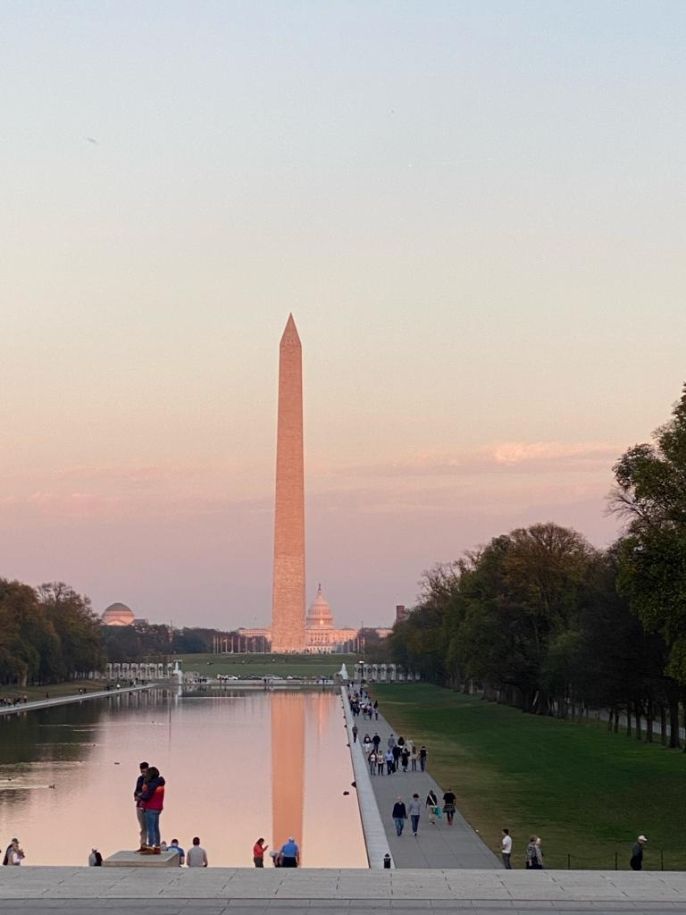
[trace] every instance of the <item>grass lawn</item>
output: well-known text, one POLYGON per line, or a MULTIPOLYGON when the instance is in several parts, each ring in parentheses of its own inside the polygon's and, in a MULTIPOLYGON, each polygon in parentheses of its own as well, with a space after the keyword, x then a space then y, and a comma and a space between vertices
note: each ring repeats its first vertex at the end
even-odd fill
POLYGON ((30 686, 23 688, 11 686, 0 686, 0 698, 21 698, 25 695, 31 700, 45 699, 47 693, 50 699, 77 693, 81 687, 88 692, 98 691, 104 688, 106 681, 102 680, 93 680, 77 681, 73 680, 61 683, 42 686, 30 686))
POLYGON ((617 852, 619 869, 627 869, 631 845, 640 832, 649 838, 644 858, 645 869, 659 869, 662 849, 665 869, 686 869, 686 755, 609 732, 599 724, 577 724, 537 716, 426 684, 398 684, 373 687, 383 713, 398 733, 428 747, 430 772, 443 787, 453 786, 460 810, 493 850, 498 850, 501 828, 509 827, 514 838, 513 866, 522 867, 526 843, 530 834, 541 835, 546 867, 567 868, 570 854, 572 868, 613 868, 617 852))
POLYGON ((343 663, 347 666, 348 672, 352 674, 357 657, 350 655, 282 655, 256 654, 187 654, 178 656, 182 663, 184 672, 196 672, 203 676, 213 677, 219 674, 243 677, 274 675, 284 677, 289 676, 315 678, 322 676, 332 676, 340 670, 343 663))

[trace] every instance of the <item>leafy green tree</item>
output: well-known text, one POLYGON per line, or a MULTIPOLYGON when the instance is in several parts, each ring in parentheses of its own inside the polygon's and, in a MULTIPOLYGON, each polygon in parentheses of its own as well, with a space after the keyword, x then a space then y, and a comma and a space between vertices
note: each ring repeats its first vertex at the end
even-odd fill
POLYGON ((574 627, 586 595, 589 569, 596 553, 580 533, 546 522, 496 538, 462 570, 461 591, 466 607, 463 620, 457 632, 458 649, 466 675, 480 680, 503 693, 503 698, 526 709, 547 712, 561 687, 560 658, 569 652, 573 639, 567 632, 574 627), (557 672, 554 676, 552 659, 557 659, 557 672))
POLYGON ((622 541, 620 551, 619 585, 646 629, 662 636, 667 652, 666 669, 673 746, 678 743, 678 714, 679 688, 686 686, 686 384, 680 399, 673 408, 672 420, 655 431, 653 443, 637 444, 625 453, 614 468, 617 485, 613 495, 613 507, 628 519, 627 535, 622 541))
POLYGON ((161 661, 168 658, 173 652, 173 631, 168 625, 140 623, 130 626, 102 626, 102 635, 105 657, 108 662, 137 662, 145 660, 154 661, 161 661))
POLYGON ((101 669, 104 661, 100 623, 91 607, 90 600, 86 597, 78 594, 69 586, 61 582, 42 584, 38 591, 39 601, 59 640, 60 650, 59 672, 62 679, 66 679, 76 674, 101 669))
POLYGON ((25 687, 30 682, 50 682, 59 678, 60 649, 59 640, 52 625, 45 615, 34 590, 28 586, 17 582, 0 579, 0 681, 25 687))

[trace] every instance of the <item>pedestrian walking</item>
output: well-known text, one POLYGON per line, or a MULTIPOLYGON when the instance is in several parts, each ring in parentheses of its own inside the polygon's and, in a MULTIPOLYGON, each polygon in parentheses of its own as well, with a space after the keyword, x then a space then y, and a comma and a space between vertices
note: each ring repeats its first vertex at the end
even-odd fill
POLYGON ((415 772, 417 771, 418 753, 417 749, 413 743, 410 753, 411 771, 415 772))
POLYGON ((192 839, 192 845, 187 854, 186 858, 188 867, 208 867, 208 858, 205 849, 200 846, 200 838, 197 836, 192 839))
POLYGON ((456 796, 451 787, 443 794, 443 812, 445 813, 447 822, 449 826, 452 826, 456 807, 455 808, 456 796))
POLYGON ((392 750, 388 749, 385 755, 385 758, 387 770, 387 774, 392 774, 395 770, 394 758, 392 750))
POLYGON ((365 753, 369 753, 371 749, 372 745, 371 739, 368 733, 366 733, 363 740, 363 746, 365 753))
POLYGON ((379 746, 381 742, 381 739, 379 735, 375 732, 374 736, 372 738, 372 743, 374 746, 374 751, 378 753, 379 746))
POLYGON ((637 842, 633 845, 630 863, 631 870, 638 871, 642 870, 643 852, 644 846, 648 841, 645 835, 642 834, 637 837, 637 842))
POLYGON ((401 758, 402 772, 407 773, 408 769, 410 754, 407 746, 403 746, 401 753, 401 758))
POLYGON ((436 818, 441 818, 442 814, 436 793, 433 789, 429 789, 425 803, 425 807, 429 809, 430 822, 432 825, 436 825, 436 818))
POLYGON ((414 793, 408 807, 408 811, 412 828, 413 836, 417 837, 419 821, 421 812, 421 807, 418 793, 414 793))
POLYGON ((401 747, 397 744, 392 748, 393 764, 393 771, 397 773, 400 769, 401 747))
POLYGON ((269 846, 265 844, 264 838, 258 838, 253 847, 253 863, 256 868, 264 868, 264 855, 269 846))
POLYGON ((383 752, 379 751, 376 755, 377 755, 377 775, 383 775, 385 768, 385 760, 383 752))
POLYGON ((368 763, 370 775, 373 776, 376 774, 377 764, 377 758, 376 753, 372 750, 368 756, 368 763))
POLYGON ((393 808, 392 815, 395 825, 397 835, 399 838, 402 834, 407 816, 407 810, 405 804, 400 797, 398 797, 393 808))
POLYGON ((395 736, 394 736, 393 732, 391 732, 387 740, 387 747, 390 751, 395 746, 396 742, 395 736))
POLYGON ((512 839, 509 833, 509 828, 503 828, 501 842, 501 855, 503 863, 505 869, 511 869, 512 839))
POLYGON ((88 858, 88 867, 97 866, 95 867, 102 866, 102 855, 97 848, 92 848, 91 852, 88 858))
POLYGON ((525 863, 526 869, 543 869, 543 862, 542 853, 540 847, 540 840, 538 840, 536 836, 531 836, 527 845, 525 863))
POLYGON ((358 730, 358 728, 356 724, 352 726, 353 742, 357 742, 358 730))
POLYGON ((426 767, 427 760, 428 754, 427 748, 422 744, 419 751, 419 756, 420 768, 423 773, 426 767))

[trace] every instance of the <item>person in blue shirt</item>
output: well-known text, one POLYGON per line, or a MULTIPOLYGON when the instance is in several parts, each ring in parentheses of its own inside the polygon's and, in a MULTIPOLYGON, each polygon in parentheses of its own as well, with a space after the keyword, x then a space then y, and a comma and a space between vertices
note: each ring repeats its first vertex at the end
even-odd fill
POLYGON ((299 847, 293 837, 289 837, 287 842, 282 847, 280 851, 281 865, 283 867, 299 867, 299 847))
POLYGON ((179 845, 179 840, 175 838, 171 840, 171 842, 167 849, 168 851, 172 851, 176 852, 179 858, 179 866, 183 866, 185 859, 185 853, 183 849, 179 845))

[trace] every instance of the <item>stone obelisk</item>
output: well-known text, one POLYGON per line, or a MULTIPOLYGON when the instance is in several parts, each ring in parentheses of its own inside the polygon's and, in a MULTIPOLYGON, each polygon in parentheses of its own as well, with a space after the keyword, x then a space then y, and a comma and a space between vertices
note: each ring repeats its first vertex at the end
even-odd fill
POLYGON ((305 647, 305 546, 302 369, 302 347, 293 318, 290 314, 280 344, 276 475, 274 558, 272 614, 272 652, 302 652, 305 647))

